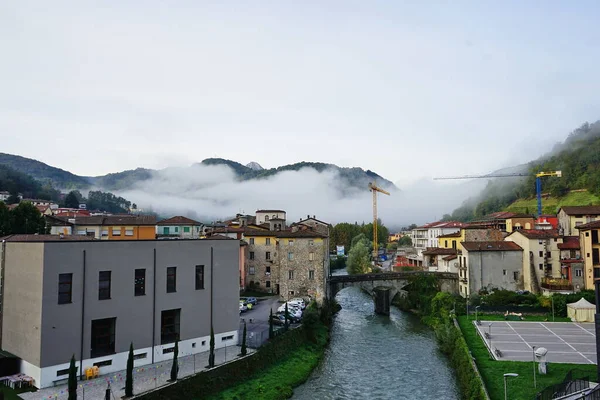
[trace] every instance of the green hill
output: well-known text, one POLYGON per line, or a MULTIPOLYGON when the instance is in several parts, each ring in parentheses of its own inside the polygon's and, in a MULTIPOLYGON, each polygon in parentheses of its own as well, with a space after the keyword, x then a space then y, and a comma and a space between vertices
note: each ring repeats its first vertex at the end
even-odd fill
POLYGON ((586 123, 571 133, 563 143, 557 144, 551 152, 528 164, 529 177, 501 178, 490 179, 487 186, 479 196, 471 198, 464 202, 462 206, 455 210, 449 218, 465 221, 480 218, 487 214, 501 210, 524 211, 528 209, 531 214, 538 212, 535 197, 535 174, 541 171, 562 171, 562 177, 548 177, 542 178, 543 193, 549 193, 550 197, 543 202, 543 211, 552 213, 556 212, 556 207, 562 205, 579 205, 600 204, 600 120, 592 124, 586 123), (586 192, 573 192, 573 191, 586 189, 586 192))
POLYGON ((76 175, 69 172, 46 164, 36 160, 14 155, 4 153, 0 153, 0 165, 8 166, 13 170, 29 175, 38 180, 44 183, 50 184, 54 187, 63 189, 80 188, 87 188, 91 185, 88 178, 76 175))

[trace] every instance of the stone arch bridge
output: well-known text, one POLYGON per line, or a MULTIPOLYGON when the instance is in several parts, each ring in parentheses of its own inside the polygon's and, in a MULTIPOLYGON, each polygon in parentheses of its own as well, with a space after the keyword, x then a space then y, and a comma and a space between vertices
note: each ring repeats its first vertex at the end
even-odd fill
POLYGON ((330 276, 328 279, 328 297, 333 298, 341 290, 347 287, 355 286, 370 294, 375 303, 375 312, 379 314, 389 315, 390 304, 393 298, 400 292, 405 291, 405 287, 410 284, 411 277, 420 276, 435 276, 438 280, 441 291, 455 294, 459 294, 459 279, 458 274, 445 272, 433 272, 411 271, 409 272, 397 272, 353 275, 342 275, 330 276))

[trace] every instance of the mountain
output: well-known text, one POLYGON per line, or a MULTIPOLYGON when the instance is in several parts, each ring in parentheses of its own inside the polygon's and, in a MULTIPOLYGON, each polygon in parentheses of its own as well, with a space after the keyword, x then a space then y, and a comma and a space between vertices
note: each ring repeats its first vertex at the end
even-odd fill
MULTIPOLYGON (((28 174, 39 181, 51 184, 54 188, 65 189, 89 189, 93 187, 100 188, 104 190, 120 190, 129 189, 137 183, 150 179, 162 170, 140 168, 94 177, 79 176, 67 171, 48 165, 36 160, 10 154, 0 153, 0 165, 5 165, 16 171, 28 174)), ((269 169, 265 169, 255 162, 244 165, 235 161, 218 158, 208 158, 198 164, 207 166, 222 165, 231 168, 239 181, 243 181, 255 179, 264 179, 285 171, 297 171, 303 168, 311 168, 319 172, 329 170, 338 172, 341 178, 340 182, 335 182, 335 186, 341 188, 342 193, 346 192, 345 188, 366 188, 370 181, 376 180, 380 186, 389 190, 399 190, 392 182, 371 171, 356 167, 352 168, 339 167, 333 164, 322 163, 302 162, 269 169)))
POLYGON ((542 178, 542 191, 545 196, 550 196, 554 199, 545 206, 543 200, 543 212, 554 213, 560 204, 577 205, 572 203, 578 199, 588 202, 580 205, 587 205, 600 195, 600 121, 591 124, 586 123, 569 134, 565 141, 554 146, 552 151, 512 172, 526 172, 527 176, 522 177, 490 179, 486 187, 479 196, 470 199, 452 213, 451 218, 462 220, 470 220, 479 218, 487 214, 509 208, 516 209, 527 209, 531 213, 536 212, 536 207, 520 206, 520 204, 533 204, 528 201, 536 197, 535 180, 535 174, 542 171, 562 171, 562 177, 552 177, 542 178), (571 191, 588 192, 588 196, 578 195, 567 198, 571 191))

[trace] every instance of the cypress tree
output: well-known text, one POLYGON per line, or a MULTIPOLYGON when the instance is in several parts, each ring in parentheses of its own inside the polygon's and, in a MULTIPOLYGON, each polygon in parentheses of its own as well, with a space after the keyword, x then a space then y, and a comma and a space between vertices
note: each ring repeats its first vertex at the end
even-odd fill
POLYGON ((210 338, 210 342, 209 361, 209 368, 213 368, 215 365, 215 353, 214 355, 215 344, 214 331, 212 325, 211 327, 210 338))
POLYGON ((285 330, 287 331, 289 327, 288 318, 288 305, 286 301, 285 306, 285 330))
POLYGON ((273 339, 274 335, 273 317, 272 309, 270 310, 269 325, 269 339, 273 339))
POLYGON ((129 397, 133 396, 133 375, 134 359, 133 342, 130 345, 129 353, 127 361, 126 373, 125 392, 125 397, 129 397))
POLYGON ((170 375, 171 379, 171 381, 175 381, 177 380, 178 370, 178 341, 180 340, 176 340, 174 349, 174 353, 173 362, 170 375))
POLYGON ((70 362, 68 382, 68 400, 77 400, 77 370, 75 364, 75 358, 73 354, 70 362))
POLYGON ((242 341, 241 351, 241 355, 244 356, 247 354, 246 342, 246 338, 247 332, 246 323, 244 322, 243 336, 242 341))

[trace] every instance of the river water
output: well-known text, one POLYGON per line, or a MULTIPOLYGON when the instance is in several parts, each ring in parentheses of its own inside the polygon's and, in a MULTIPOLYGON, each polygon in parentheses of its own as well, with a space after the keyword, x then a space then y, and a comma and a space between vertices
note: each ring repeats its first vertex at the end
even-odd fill
POLYGON ((459 398, 454 374, 443 354, 439 352, 435 338, 431 329, 421 323, 418 318, 393 307, 389 317, 374 314, 373 300, 357 288, 351 287, 340 291, 336 298, 342 308, 335 317, 331 333, 331 341, 322 361, 305 384, 295 389, 293 399, 297 400, 346 399, 420 399, 451 400, 459 398))

